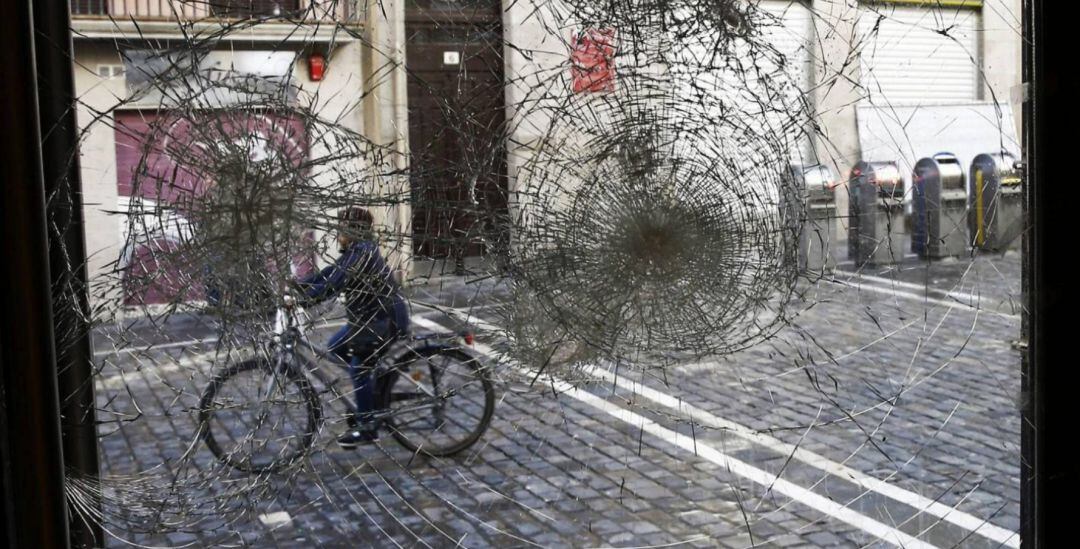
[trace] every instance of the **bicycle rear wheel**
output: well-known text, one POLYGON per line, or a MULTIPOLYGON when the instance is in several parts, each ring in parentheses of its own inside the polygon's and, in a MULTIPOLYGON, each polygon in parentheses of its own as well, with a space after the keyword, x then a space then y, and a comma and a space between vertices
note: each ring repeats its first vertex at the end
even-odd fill
POLYGON ((317 394, 306 378, 288 368, 275 370, 264 357, 237 363, 215 376, 205 391, 200 402, 198 417, 201 437, 218 460, 227 465, 249 473, 267 473, 279 471, 306 455, 312 445, 321 421, 321 406, 317 394))
POLYGON ((386 412, 386 426, 397 441, 410 450, 430 456, 441 457, 457 454, 475 443, 488 427, 494 410, 495 393, 488 371, 479 361, 460 350, 451 348, 426 348, 410 353, 389 372, 381 385, 379 407, 386 412))

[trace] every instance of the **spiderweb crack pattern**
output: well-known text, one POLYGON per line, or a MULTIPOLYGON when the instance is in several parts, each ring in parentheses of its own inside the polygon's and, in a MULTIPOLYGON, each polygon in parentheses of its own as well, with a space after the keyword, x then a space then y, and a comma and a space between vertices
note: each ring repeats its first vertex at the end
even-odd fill
MULTIPOLYGON (((68 471, 68 497, 80 518, 104 526, 112 546, 337 546, 345 543, 399 546, 761 544, 870 545, 915 539, 956 546, 986 539, 1007 546, 1016 511, 1017 356, 997 340, 1018 330, 1013 301, 1019 276, 1014 255, 977 253, 951 262, 799 269, 800 234, 808 225, 807 189, 792 177, 792 167, 821 163, 849 168, 833 113, 863 100, 834 91, 847 86, 883 105, 880 84, 849 82, 876 33, 901 17, 894 9, 844 0, 780 6, 780 1, 688 0, 583 0, 292 2, 168 1, 154 24, 112 14, 125 79, 108 105, 87 88, 79 104, 85 150, 95 150, 104 126, 116 163, 102 169, 119 195, 86 205, 119 227, 122 242, 90 253, 98 265, 91 290, 101 477, 68 471), (337 211, 354 206, 374 213, 373 239, 406 290, 417 330, 468 330, 477 336, 471 352, 495 380, 498 397, 492 426, 476 444, 456 457, 428 457, 387 440, 356 452, 337 449, 333 439, 349 426, 350 379, 289 381, 273 399, 259 370, 239 365, 275 360, 271 331, 290 282, 338 259, 337 211), (283 456, 309 435, 313 449, 275 472, 241 472, 210 454, 200 418, 208 386, 235 369, 217 400, 237 429, 221 431, 220 444, 244 452, 283 456), (795 13, 806 13, 807 38, 795 49, 785 46, 795 13), (302 76, 314 53, 327 60, 326 82, 318 84, 302 76), (322 404, 317 430, 302 403, 313 394, 322 404), (880 19, 868 37, 853 31, 867 15, 880 19), (969 518, 1006 531, 992 534, 963 522, 969 518)), ((342 306, 330 304, 305 310, 306 337, 319 344, 348 322, 342 306)), ((948 9, 911 26, 957 44, 948 9)), ((333 367, 305 355, 301 367, 334 373, 333 367)), ((907 134, 897 132, 894 149, 914 148, 907 134)), ((71 287, 57 292, 82 314, 71 287)), ((983 17, 1004 6, 987 0, 983 17)))
MULTIPOLYGON (((619 87, 614 92, 538 100, 551 122, 536 151, 518 173, 518 239, 513 267, 520 298, 538 302, 528 309, 544 314, 559 329, 538 331, 561 340, 566 336, 610 358, 650 364, 734 351, 768 336, 784 322, 783 309, 798 274, 791 240, 805 218, 800 203, 778 200, 794 191, 784 175, 795 139, 808 131, 798 125, 810 117, 796 95, 781 93, 792 88, 783 59, 751 39, 733 38, 726 23, 710 28, 707 23, 739 16, 732 4, 700 6, 660 6, 645 1, 639 6, 580 7, 586 20, 635 16, 636 25, 621 26, 613 64, 619 68, 619 87)), ((527 340, 528 327, 510 329, 532 364, 544 364, 547 345, 527 340)), ((517 315, 518 321, 535 322, 535 315, 517 315)))

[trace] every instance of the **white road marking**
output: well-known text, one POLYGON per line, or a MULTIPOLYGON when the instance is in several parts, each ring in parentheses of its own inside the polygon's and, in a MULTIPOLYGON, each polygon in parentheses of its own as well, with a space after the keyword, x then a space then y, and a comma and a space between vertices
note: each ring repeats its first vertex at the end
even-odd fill
MULTIPOLYGON (((883 288, 838 280, 822 279, 824 281, 841 286, 851 287, 861 291, 863 290, 914 301, 921 303, 927 303, 955 309, 970 310, 977 310, 983 313, 1019 320, 1020 316, 1015 314, 1003 313, 986 309, 960 302, 945 300, 903 291, 883 288)), ((502 328, 483 321, 474 315, 472 310, 467 310, 443 306, 442 311, 471 323, 486 331, 498 332, 502 330, 502 328)), ((865 278, 865 275, 854 275, 865 278)))
MULTIPOLYGON (((560 381, 554 381, 555 388, 563 395, 567 395, 606 413, 611 416, 642 430, 664 441, 725 468, 732 473, 765 487, 770 487, 773 492, 784 495, 817 511, 841 521, 883 540, 905 548, 934 548, 935 546, 855 511, 838 502, 817 494, 807 489, 729 456, 707 444, 663 427, 651 420, 615 405, 604 399, 560 381)), ((524 374, 528 369, 521 368, 524 374)))
POLYGON ((813 452, 760 433, 740 424, 724 419, 674 397, 592 365, 582 370, 635 394, 639 395, 657 404, 686 413, 689 418, 714 428, 723 430, 827 473, 854 483, 863 488, 928 513, 950 523, 1006 546, 1020 548, 1019 535, 934 500, 895 486, 813 452))
MULTIPOLYGON (((201 353, 185 356, 178 359, 168 358, 166 363, 156 362, 145 366, 141 365, 135 369, 125 371, 106 377, 100 377, 95 381, 98 389, 118 390, 125 387, 130 383, 147 380, 139 374, 152 373, 160 379, 164 375, 182 370, 197 369, 202 365, 213 366, 208 362, 204 364, 204 360, 214 357, 220 353, 216 351, 207 351, 201 353)), ((233 359, 246 358, 251 355, 244 354, 242 355, 233 353, 233 359)))
MULTIPOLYGON (((562 395, 566 395, 606 413, 611 416, 642 430, 668 443, 723 467, 734 474, 773 490, 818 511, 884 540, 906 548, 931 548, 935 546, 855 511, 827 498, 763 470, 731 457, 704 442, 668 429, 649 419, 611 403, 602 398, 577 388, 556 378, 548 376, 555 389, 562 395)), ((446 331, 444 327, 433 321, 417 318, 416 323, 435 331, 446 331)), ((480 352, 489 356, 496 356, 495 350, 481 343, 473 345, 480 352)), ((535 373, 526 368, 515 365, 515 370, 524 375, 531 375, 535 373)))
MULTIPOLYGON (((846 479, 863 488, 932 515, 961 528, 1009 547, 1019 548, 1020 542, 1018 534, 934 500, 895 486, 813 452, 760 433, 740 424, 722 418, 667 394, 595 366, 587 366, 582 371, 647 399, 659 405, 684 413, 691 419, 714 428, 722 429, 751 442, 840 478, 846 479)), ((476 324, 484 330, 497 331, 500 327, 481 321, 476 324)), ((492 357, 494 350, 478 342, 475 348, 492 357)), ((441 328, 438 324, 424 319, 425 323, 441 328)))
POLYGON ((877 282, 894 286, 920 291, 936 292, 964 303, 973 304, 980 302, 980 296, 971 294, 947 290, 938 289, 919 284, 883 277, 851 272, 838 271, 839 274, 851 278, 858 278, 872 282, 877 282))
POLYGON ((852 287, 860 291, 868 291, 894 297, 906 299, 922 303, 927 303, 955 309, 959 309, 973 311, 978 311, 984 314, 989 314, 1019 320, 1020 316, 1015 314, 1005 313, 995 311, 968 304, 934 298, 928 296, 905 292, 899 290, 883 288, 838 280, 821 279, 837 286, 852 287))
MULTIPOLYGON (((144 346, 130 346, 118 351, 114 349, 110 350, 103 350, 94 352, 95 357, 107 356, 115 354, 126 353, 131 353, 137 351, 154 351, 188 347, 200 347, 215 344, 221 340, 216 336, 211 336, 205 338, 159 344, 151 344, 144 346)), ((343 320, 338 321, 316 324, 310 329, 328 328, 332 328, 344 326, 347 322, 343 320)))
MULTIPOLYGON (((141 372, 153 372, 158 375, 162 375, 193 367, 203 360, 214 356, 225 350, 209 349, 190 355, 185 355, 178 359, 168 358, 169 362, 163 363, 156 363, 130 371, 126 371, 96 380, 96 384, 100 388, 115 390, 122 388, 127 384, 127 379, 141 372)), ((183 347, 201 347, 218 342, 221 338, 215 337, 209 337, 201 340, 192 340, 153 345, 130 347, 119 350, 99 351, 94 353, 94 357, 127 355, 139 360, 139 352, 157 351, 183 347)), ((313 324, 309 330, 324 328, 334 328, 344 326, 348 321, 340 320, 331 322, 313 324)), ((247 352, 246 348, 229 350, 234 354, 234 358, 247 358, 248 354, 240 355, 235 355, 236 351, 241 350, 247 352)), ((144 360, 150 361, 149 357, 140 357, 144 360)), ((422 317, 414 316, 414 320, 422 317)))
MULTIPOLYGON (((499 326, 489 323, 465 310, 454 308, 447 308, 442 311, 450 316, 458 317, 475 326, 487 332, 500 332, 504 330, 499 326)), ((446 331, 445 327, 435 324, 440 331, 446 331)))
POLYGON ((177 342, 158 344, 149 344, 145 346, 129 346, 119 350, 113 349, 100 350, 93 353, 95 357, 114 355, 118 355, 122 353, 133 353, 137 351, 163 350, 186 347, 202 346, 217 343, 220 339, 216 337, 209 337, 202 339, 196 339, 177 342))

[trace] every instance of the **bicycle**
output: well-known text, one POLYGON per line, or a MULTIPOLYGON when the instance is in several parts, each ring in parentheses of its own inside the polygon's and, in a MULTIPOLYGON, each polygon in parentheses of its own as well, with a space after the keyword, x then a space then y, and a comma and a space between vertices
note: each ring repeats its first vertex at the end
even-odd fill
MULTIPOLYGON (((332 353, 315 348, 306 337, 300 319, 305 313, 292 296, 286 296, 275 312, 274 327, 265 351, 253 358, 231 365, 214 376, 202 394, 198 411, 199 436, 220 462, 247 473, 273 473, 288 467, 309 454, 324 423, 322 395, 329 393, 347 407, 350 426, 358 420, 350 379, 347 392, 337 389, 341 378, 333 379, 300 353, 301 348, 344 369, 349 364, 332 353), (280 408, 282 418, 270 413, 280 408)), ((477 441, 487 429, 494 411, 494 389, 488 369, 457 342, 473 343, 471 333, 402 335, 381 350, 373 374, 377 407, 365 418, 380 429, 388 429, 394 438, 408 450, 434 458, 459 454, 477 441)))

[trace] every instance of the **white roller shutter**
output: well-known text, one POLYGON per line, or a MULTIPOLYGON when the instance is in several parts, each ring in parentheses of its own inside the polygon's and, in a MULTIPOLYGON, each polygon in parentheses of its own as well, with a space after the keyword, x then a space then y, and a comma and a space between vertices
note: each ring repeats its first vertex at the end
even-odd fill
POLYGON ((979 69, 981 62, 978 34, 981 13, 976 9, 960 8, 928 8, 877 4, 864 6, 859 18, 861 82, 866 89, 866 100, 875 105, 921 105, 971 102, 979 99, 979 69))
POLYGON ((759 3, 759 8, 776 18, 780 25, 769 25, 764 30, 765 38, 781 53, 786 57, 792 74, 803 86, 804 91, 810 89, 811 61, 810 51, 812 27, 811 11, 804 2, 781 0, 766 0, 759 3))
MULTIPOLYGON (((804 2, 788 0, 762 0, 758 7, 776 19, 776 25, 769 24, 762 30, 766 40, 787 59, 786 69, 793 80, 797 82, 804 94, 810 90, 812 70, 810 50, 813 28, 810 8, 804 2)), ((812 163, 814 158, 812 136, 802 136, 799 140, 798 150, 793 152, 793 162, 800 164, 812 163)))

